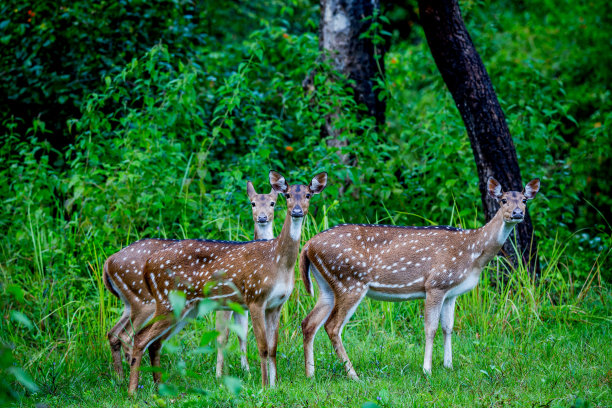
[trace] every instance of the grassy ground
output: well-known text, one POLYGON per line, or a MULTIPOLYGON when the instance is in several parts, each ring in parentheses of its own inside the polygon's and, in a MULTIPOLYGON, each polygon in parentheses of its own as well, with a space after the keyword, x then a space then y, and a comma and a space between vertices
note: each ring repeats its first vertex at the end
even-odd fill
MULTIPOLYGON (((13 381, 12 386, 23 394, 15 406, 60 407, 241 406, 305 407, 360 406, 371 402, 381 406, 470 406, 599 407, 612 406, 612 359, 610 355, 612 320, 612 291, 602 278, 608 251, 593 257, 593 264, 583 281, 576 283, 572 255, 564 252, 568 244, 550 240, 546 250, 540 253, 543 268, 537 284, 522 266, 511 273, 506 280, 500 278, 503 262, 497 258, 485 269, 478 287, 458 299, 455 321, 454 348, 454 370, 442 368, 442 338, 440 330, 435 342, 433 375, 426 377, 421 370, 424 349, 423 301, 388 303, 364 300, 344 331, 343 339, 361 380, 356 382, 347 379, 324 331, 318 333, 315 345, 317 371, 315 379, 305 379, 300 322, 314 306, 316 298, 306 296, 301 281, 282 311, 278 361, 280 380, 277 388, 262 390, 254 336, 249 335, 249 359, 252 369, 250 374, 241 372, 235 335, 227 350, 228 377, 219 383, 214 377, 215 349, 202 339, 212 339, 213 314, 207 313, 165 344, 162 354, 165 384, 156 391, 149 372, 141 374, 141 388, 134 399, 127 396, 127 381, 118 381, 112 369, 106 333, 120 315, 122 304, 106 291, 101 281, 102 264, 107 254, 92 241, 82 246, 87 255, 87 277, 75 278, 74 274, 56 275, 56 279, 43 278, 42 274, 12 274, 28 292, 22 292, 16 285, 6 287, 6 299, 28 313, 21 315, 15 306, 0 322, 0 342, 12 346, 16 367, 23 367, 39 388, 35 393, 27 392, 13 381)), ((322 225, 305 224, 304 241, 326 226, 325 219, 322 225)), ((10 268, 0 265, 0 271, 6 280, 10 268)), ((67 261, 67 270, 78 266, 67 261)))
MULTIPOLYGON (((214 353, 195 353, 202 334, 212 328, 212 316, 206 316, 190 325, 163 350, 162 366, 168 369, 167 383, 180 389, 196 388, 206 391, 203 395, 185 392, 160 397, 155 390, 149 373, 142 373, 142 388, 134 399, 126 394, 127 382, 117 380, 112 371, 108 348, 103 339, 93 333, 82 332, 42 350, 30 359, 41 392, 22 399, 17 406, 100 407, 146 406, 299 406, 360 406, 369 401, 382 406, 526 406, 545 407, 612 406, 612 360, 609 352, 611 344, 610 295, 607 291, 590 291, 579 306, 565 313, 566 307, 553 306, 533 308, 531 316, 522 313, 523 305, 505 310, 481 282, 479 289, 459 299, 454 340, 454 370, 442 368, 442 341, 440 330, 435 342, 433 375, 426 377, 421 371, 424 343, 422 301, 397 304, 364 301, 344 332, 345 345, 362 380, 357 382, 347 379, 324 331, 317 335, 315 352, 317 367, 316 379, 308 379, 304 376, 300 321, 314 301, 296 293, 285 308, 279 342, 279 386, 274 389, 261 390, 256 348, 253 336, 249 335, 249 361, 252 368, 250 374, 243 373, 240 367, 236 339, 227 349, 228 374, 242 381, 242 390, 235 395, 214 379, 214 353)), ((109 316, 117 316, 117 309, 111 309, 109 316)))
MULTIPOLYGON (((435 342, 433 375, 425 377, 421 369, 424 345, 423 300, 395 304, 365 300, 343 332, 346 347, 361 378, 361 382, 348 381, 323 329, 316 337, 317 378, 305 379, 300 324, 317 299, 306 295, 300 280, 281 314, 278 363, 281 380, 277 388, 262 390, 254 337, 249 335, 250 376, 240 370, 236 338, 228 348, 229 377, 220 383, 214 379, 214 348, 201 339, 212 339, 213 314, 205 314, 164 346, 161 365, 166 371, 164 385, 155 391, 150 373, 142 373, 141 388, 135 398, 127 397, 127 382, 117 380, 112 369, 106 333, 121 314, 122 304, 104 288, 101 278, 103 260, 116 248, 102 248, 94 240, 86 241, 75 252, 80 258, 67 256, 65 262, 55 262, 53 274, 25 273, 17 264, 19 251, 0 267, 3 282, 17 282, 5 285, 5 319, 0 320, 0 344, 11 345, 16 362, 0 378, 0 386, 7 384, 23 394, 15 406, 59 407, 240 406, 311 407, 360 406, 371 401, 379 406, 523 406, 549 407, 612 406, 612 363, 610 355, 612 319, 612 290, 603 279, 609 250, 588 257, 594 263, 577 283, 573 254, 565 252, 568 243, 548 239, 545 251, 540 252, 542 271, 537 284, 522 266, 511 272, 506 280, 500 278, 504 262, 495 258, 485 270, 477 287, 458 299, 454 339, 454 371, 442 368, 442 341, 440 331, 435 342), (39 391, 27 393, 14 379, 24 383, 13 371, 21 367, 31 376, 39 391), (82 267, 78 259, 86 259, 87 277, 73 272, 82 267)), ((326 216, 318 226, 309 219, 304 228, 303 242, 328 225, 326 216)), ((51 246, 32 230, 32 238, 39 249, 33 262, 43 258, 51 246)), ((247 236, 252 232, 238 228, 228 237, 247 236)), ((8 365, 1 357, 2 370, 8 365)))
MULTIPOLYGON (((162 352, 162 366, 168 370, 167 387, 155 391, 148 373, 142 375, 143 388, 133 400, 126 395, 127 384, 114 378, 105 334, 120 314, 120 304, 102 286, 101 273, 104 258, 139 237, 249 239, 252 235, 250 208, 242 190, 247 176, 264 183, 267 170, 278 165, 306 177, 306 165, 331 162, 337 153, 319 149, 318 110, 302 97, 301 80, 313 70, 303 60, 317 50, 315 34, 299 35, 274 23, 248 41, 238 36, 217 51, 214 45, 193 49, 195 69, 180 69, 180 58, 159 59, 151 53, 123 71, 135 80, 113 82, 103 94, 107 101, 126 99, 127 109, 102 104, 102 96, 93 94, 81 120, 70 128, 77 134, 75 145, 61 154, 69 170, 57 170, 46 144, 16 144, 28 135, 11 135, 1 152, 11 152, 5 166, 0 231, 0 407, 8 388, 23 395, 15 406, 149 407, 154 406, 360 406, 369 401, 381 406, 612 406, 610 355, 612 315, 609 256, 612 242, 610 223, 606 221, 609 151, 610 106, 608 73, 609 47, 607 2, 462 2, 462 11, 501 100, 525 177, 541 177, 545 187, 529 209, 539 238, 542 278, 537 285, 520 269, 506 286, 494 288, 485 275, 477 289, 459 299, 454 340, 455 370, 442 368, 442 340, 438 333, 432 377, 422 375, 423 341, 422 301, 398 304, 364 301, 344 332, 346 346, 362 382, 348 381, 323 330, 317 335, 317 378, 304 379, 300 323, 315 301, 305 296, 301 282, 283 311, 279 349, 280 383, 276 389, 261 390, 255 341, 249 336, 250 376, 240 372, 235 339, 228 349, 229 374, 243 384, 238 395, 214 379, 214 353, 197 351, 202 335, 215 327, 210 316, 203 317, 178 335, 162 352), (240 69, 235 66, 256 47, 265 49, 265 61, 240 69), (235 141, 223 132, 231 128, 249 154, 246 160, 230 146, 235 141), (203 74, 202 67, 215 74, 222 86, 203 74), (37 393, 26 392, 22 385, 36 383, 37 393), (298 66, 279 64, 289 54, 298 66), (192 388, 207 391, 201 395, 181 391, 192 388), (240 158, 241 166, 224 171, 240 158)), ((393 46, 387 56, 388 107, 384 149, 377 151, 381 139, 359 137, 363 145, 353 177, 365 186, 360 197, 371 197, 366 207, 389 218, 364 218, 360 203, 343 206, 334 193, 317 202, 319 226, 307 221, 303 240, 355 213, 358 221, 425 225, 431 221, 477 228, 482 219, 473 157, 460 115, 440 78, 421 31, 416 25, 413 39, 393 46)), ((341 121, 361 136, 363 124, 347 112, 341 121)), ((321 93, 321 106, 336 106, 338 95, 321 93)), ((38 120, 31 133, 43 138, 45 129, 38 120)), ((486 273, 498 274, 497 262, 486 273)))

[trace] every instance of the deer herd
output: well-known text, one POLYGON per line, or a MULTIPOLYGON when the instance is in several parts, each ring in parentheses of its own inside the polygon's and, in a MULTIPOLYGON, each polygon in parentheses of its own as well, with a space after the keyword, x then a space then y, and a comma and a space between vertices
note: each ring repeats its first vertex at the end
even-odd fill
MULTIPOLYGON (((143 354, 147 349, 152 367, 159 367, 162 342, 181 330, 185 324, 197 316, 199 302, 204 299, 216 300, 222 307, 232 302, 246 307, 246 314, 235 313, 228 308, 218 311, 216 316, 219 348, 216 369, 217 378, 222 376, 224 364, 223 348, 228 338, 230 319, 234 319, 238 328, 242 369, 249 370, 246 352, 246 339, 250 314, 260 360, 262 386, 274 386, 277 378, 276 358, 280 312, 295 286, 295 265, 299 255, 299 270, 306 292, 314 294, 311 276, 317 283, 319 295, 315 306, 302 322, 303 341, 306 376, 313 377, 315 364, 313 346, 316 333, 323 326, 349 377, 359 379, 342 342, 342 330, 364 298, 395 302, 413 299, 425 299, 425 351, 423 372, 431 373, 433 342, 439 323, 444 334, 444 367, 452 368, 452 333, 456 298, 477 286, 482 270, 499 251, 515 225, 524 219, 527 201, 534 198, 540 187, 539 179, 530 180, 522 192, 514 191, 504 192, 501 185, 493 178, 488 179, 488 194, 499 203, 500 209, 484 227, 472 230, 441 226, 418 227, 356 224, 338 225, 315 235, 299 250, 304 219, 313 196, 322 192, 327 184, 327 173, 316 174, 308 185, 289 184, 281 174, 270 170, 269 179, 273 191, 268 194, 257 194, 249 181, 247 187, 255 228, 253 241, 240 242, 196 239, 175 240, 145 239, 135 242, 109 257, 104 264, 103 281, 108 290, 122 301, 125 307, 122 316, 108 334, 114 369, 123 378, 122 351, 130 368, 128 391, 131 395, 138 388, 139 374, 143 354), (273 237, 274 212, 279 194, 285 197, 287 212, 279 237, 273 237), (184 304, 181 310, 175 310, 172 296, 181 293, 184 304)), ((158 370, 153 370, 153 379, 157 383, 162 379, 158 370)))

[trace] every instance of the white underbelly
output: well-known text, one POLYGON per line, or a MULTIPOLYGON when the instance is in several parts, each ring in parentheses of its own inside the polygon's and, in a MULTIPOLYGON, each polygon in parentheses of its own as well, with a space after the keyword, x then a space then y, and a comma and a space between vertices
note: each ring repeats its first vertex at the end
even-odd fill
POLYGON ((293 282, 278 282, 273 288, 268 298, 266 305, 266 309, 271 309, 279 307, 283 305, 288 299, 293 289, 293 282))
POLYGON ((390 293, 379 291, 369 288, 366 295, 371 298, 377 300, 392 302, 399 302, 408 300, 413 299, 421 299, 425 298, 425 292, 398 293, 390 293))
POLYGON ((452 288, 447 292, 446 296, 447 298, 459 296, 470 291, 477 285, 479 281, 480 273, 472 273, 463 281, 458 285, 452 288))

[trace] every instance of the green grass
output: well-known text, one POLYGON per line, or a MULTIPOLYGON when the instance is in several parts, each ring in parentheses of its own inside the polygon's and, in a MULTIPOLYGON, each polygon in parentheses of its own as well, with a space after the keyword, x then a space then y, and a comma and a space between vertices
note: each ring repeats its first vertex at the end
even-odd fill
MULTIPOLYGON (((548 250, 540 252, 543 269, 537 283, 521 265, 503 281, 504 261, 496 258, 485 270, 477 288, 458 299, 455 322, 453 371, 442 367, 442 336, 440 330, 435 342, 433 375, 426 377, 421 370, 424 349, 423 301, 388 303, 365 300, 343 332, 344 343, 362 381, 348 381, 323 328, 315 341, 316 379, 305 379, 300 322, 313 307, 317 297, 306 296, 301 281, 282 311, 278 361, 280 380, 277 388, 263 390, 260 386, 259 364, 254 337, 249 335, 250 374, 241 372, 235 335, 227 348, 228 375, 243 384, 238 395, 214 378, 215 350, 199 348, 202 336, 214 329, 213 314, 202 316, 164 346, 162 357, 166 385, 156 391, 149 372, 142 373, 139 393, 131 399, 127 394, 127 381, 119 381, 113 373, 106 334, 121 312, 122 304, 105 290, 101 282, 102 261, 116 248, 101 248, 93 240, 82 244, 77 258, 67 253, 64 263, 53 265, 65 273, 49 272, 47 265, 31 274, 16 274, 17 251, 0 266, 0 273, 6 285, 4 313, 8 316, 0 322, 0 342, 14 346, 15 364, 28 372, 38 387, 38 392, 27 391, 14 381, 11 386, 23 395, 14 406, 69 406, 90 407, 207 406, 359 406, 370 401, 382 406, 559 406, 612 406, 612 362, 609 352, 612 336, 612 291, 601 278, 610 250, 594 255, 592 267, 582 282, 573 281, 572 254, 566 253, 568 241, 546 241, 548 250), (87 259, 87 276, 79 278, 77 259, 87 259), (13 314, 21 309, 25 315, 13 314)), ((36 248, 32 259, 44 263, 52 247, 51 232, 33 222, 29 232, 36 248)), ((304 227, 303 242, 331 224, 325 206, 319 224, 309 219, 304 227)), ((248 239, 250 222, 236 220, 228 232, 235 239, 248 239)))
MULTIPOLYGON (((541 254, 544 266, 540 282, 536 284, 522 267, 513 271, 505 284, 494 287, 491 282, 502 272, 502 262, 495 259, 485 271, 478 287, 458 300, 454 339, 454 370, 442 368, 442 336, 440 330, 435 341, 433 374, 428 378, 421 371, 424 347, 423 301, 388 303, 365 300, 344 330, 343 341, 361 379, 359 383, 347 379, 323 328, 319 332, 315 341, 316 379, 305 379, 300 322, 314 305, 315 299, 304 294, 302 282, 296 281, 296 290, 284 308, 281 320, 278 361, 280 381, 277 388, 263 390, 260 386, 259 364, 254 337, 249 333, 250 374, 242 373, 235 335, 227 348, 228 375, 240 379, 243 389, 236 395, 214 378, 215 352, 203 353, 198 348, 202 335, 214 328, 212 314, 195 321, 169 342, 162 353, 162 367, 166 370, 165 387, 156 392, 149 372, 141 374, 141 388, 134 399, 127 396, 127 381, 119 381, 114 375, 105 334, 120 314, 121 304, 100 285, 102 261, 106 255, 92 243, 84 248, 90 252, 89 276, 77 282, 49 282, 39 275, 21 277, 35 288, 44 286, 38 279, 51 285, 34 309, 40 316, 32 315, 33 327, 29 329, 15 321, 2 321, 1 341, 14 345, 17 361, 33 378, 40 388, 36 394, 28 393, 14 406, 69 406, 90 407, 205 406, 318 406, 360 406, 369 400, 381 406, 532 406, 568 407, 612 405, 611 313, 612 297, 609 287, 601 282, 601 265, 607 254, 599 256, 583 286, 569 280, 568 255, 564 253, 565 243, 554 243, 552 252, 541 254), (53 289, 54 285, 78 288, 69 292, 53 289), (181 392, 161 397, 174 388, 181 392), (204 394, 183 391, 200 389, 204 394), (49 311, 45 304, 55 305, 49 311)), ((320 224, 306 223, 304 240, 326 226, 327 216, 320 224)), ((238 224, 236 234, 242 234, 238 224)))
MULTIPOLYGON (((317 370, 315 379, 305 379, 299 318, 292 318, 281 326, 278 366, 281 379, 276 389, 261 390, 257 354, 253 336, 249 335, 249 360, 252 367, 250 376, 240 370, 236 340, 228 349, 229 374, 243 380, 244 388, 238 397, 218 385, 214 375, 214 355, 193 355, 201 334, 212 326, 206 319, 189 326, 172 343, 179 349, 173 353, 163 352, 162 365, 171 370, 168 383, 180 386, 202 388, 208 392, 204 396, 186 395, 163 398, 156 396, 149 373, 142 373, 143 388, 133 400, 126 395, 126 383, 114 379, 108 351, 91 353, 85 343, 71 351, 69 367, 55 369, 54 353, 40 357, 36 365, 39 372, 47 371, 40 385, 44 393, 23 399, 18 406, 31 406, 40 401, 53 406, 155 406, 160 399, 169 404, 200 406, 358 406, 367 401, 375 401, 382 406, 534 406, 569 407, 579 397, 597 406, 609 406, 612 402, 610 386, 612 361, 609 353, 611 334, 609 321, 596 323, 545 323, 527 334, 517 330, 490 330, 483 336, 478 327, 468 323, 472 314, 483 311, 464 307, 460 300, 454 339, 454 370, 442 368, 442 350, 441 333, 436 337, 433 374, 428 378, 421 371, 424 339, 422 317, 408 319, 409 309, 421 310, 421 301, 409 305, 393 305, 394 317, 392 321, 387 320, 379 303, 365 301, 345 330, 345 344, 361 378, 360 383, 347 379, 324 331, 319 332, 315 345, 317 370), (194 379, 179 375, 182 364, 199 375, 194 379), (395 326, 395 335, 391 335, 390 325, 395 326)), ((99 341, 95 349, 106 346, 99 341)))

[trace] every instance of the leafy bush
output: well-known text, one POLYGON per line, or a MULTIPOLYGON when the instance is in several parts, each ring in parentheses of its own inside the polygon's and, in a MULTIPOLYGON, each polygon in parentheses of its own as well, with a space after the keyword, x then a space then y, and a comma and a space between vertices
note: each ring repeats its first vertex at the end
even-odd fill
MULTIPOLYGON (((137 58, 160 41, 171 46, 173 58, 186 60, 192 57, 194 48, 209 46, 210 49, 223 48, 230 54, 237 37, 245 37, 257 25, 258 15, 281 12, 293 13, 295 9, 278 0, 266 5, 256 2, 251 5, 235 2, 167 0, 152 2, 136 0, 106 1, 93 3, 88 1, 60 2, 44 0, 29 5, 13 0, 1 4, 0 71, 7 80, 1 84, 0 123, 6 124, 12 117, 19 125, 19 132, 24 134, 36 119, 44 124, 50 133, 44 136, 56 147, 64 147, 74 141, 74 136, 67 132, 66 121, 77 116, 89 94, 101 88, 102 79, 116 74, 133 59, 137 58), (225 29, 228 21, 234 22, 232 31, 225 29)), ((311 5, 295 8, 297 27, 301 27, 300 11, 311 13, 311 5)), ((61 155, 56 161, 61 164, 61 155)))
MULTIPOLYGON (((330 173, 330 185, 312 207, 304 238, 343 221, 480 226, 483 222, 474 161, 463 123, 434 65, 421 30, 414 26, 408 40, 393 44, 385 60, 386 76, 379 84, 388 98, 387 125, 379 129, 355 102, 345 80, 321 61, 315 32, 317 7, 299 2, 275 2, 268 8, 240 3, 124 2, 88 6, 81 2, 58 8, 49 2, 38 3, 33 16, 11 2, 0 7, 4 14, 0 67, 8 78, 2 86, 8 97, 1 116, 5 129, 1 146, 0 256, 0 311, 8 317, 17 310, 33 323, 31 330, 8 318, 0 322, 0 340, 10 345, 21 366, 38 369, 33 375, 44 392, 54 393, 88 370, 80 354, 99 362, 107 360, 104 336, 120 305, 106 293, 100 279, 102 260, 116 250, 140 237, 199 237, 246 240, 253 235, 244 181, 252 178, 258 191, 266 191, 268 169, 281 170, 290 182, 301 181, 324 169, 330 173), (328 146, 319 133, 329 115, 349 144, 339 152, 328 146), (48 141, 60 133, 72 142, 62 149, 48 141), (32 111, 19 118, 13 100, 20 99, 32 111), (302 89, 302 80, 314 72, 314 90, 302 89), (351 163, 341 163, 338 153, 350 154, 351 163), (31 353, 32 345, 45 345, 40 353, 31 353), (339 198, 338 187, 345 184, 346 192, 339 198), (64 53, 57 54, 59 44, 67 44, 64 53)), ((610 6, 534 1, 520 3, 461 2, 466 21, 496 88, 512 132, 524 178, 542 177, 542 193, 530 205, 546 275, 539 289, 522 270, 502 293, 474 293, 470 307, 477 308, 486 296, 502 327, 511 312, 513 323, 530 330, 548 317, 567 323, 583 317, 582 295, 609 278, 610 230, 610 138, 609 57, 605 28, 609 15, 598 12, 610 6), (536 305, 527 301, 531 293, 537 293, 536 305)), ((488 314, 475 314, 470 324, 491 328, 488 314)), ((299 298, 289 306, 296 316, 307 309, 299 298)))

